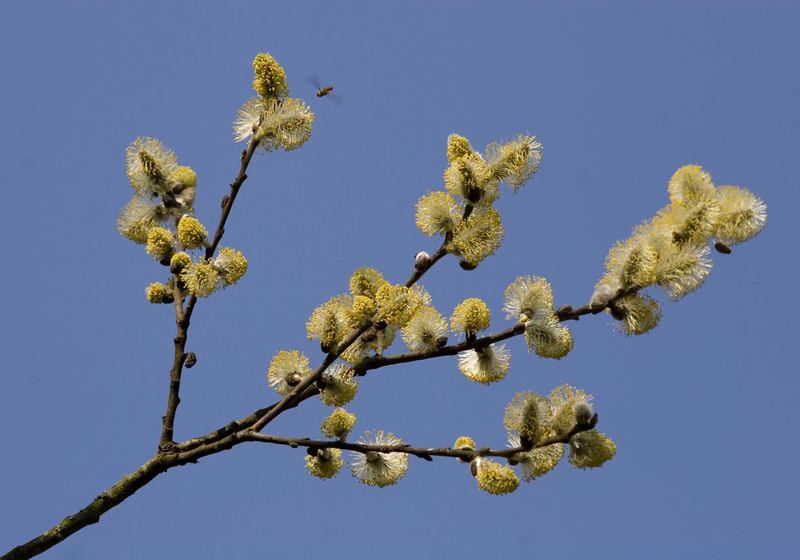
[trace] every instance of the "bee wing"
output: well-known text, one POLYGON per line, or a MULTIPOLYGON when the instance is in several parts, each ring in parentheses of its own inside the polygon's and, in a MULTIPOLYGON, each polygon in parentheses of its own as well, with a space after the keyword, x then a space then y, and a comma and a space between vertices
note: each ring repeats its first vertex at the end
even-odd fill
POLYGON ((318 76, 315 74, 317 73, 313 73, 307 77, 307 81, 317 90, 321 89, 321 85, 318 76))
POLYGON ((338 106, 342 103, 343 97, 340 93, 332 92, 331 93, 326 95, 326 98, 330 99, 334 104, 338 106))

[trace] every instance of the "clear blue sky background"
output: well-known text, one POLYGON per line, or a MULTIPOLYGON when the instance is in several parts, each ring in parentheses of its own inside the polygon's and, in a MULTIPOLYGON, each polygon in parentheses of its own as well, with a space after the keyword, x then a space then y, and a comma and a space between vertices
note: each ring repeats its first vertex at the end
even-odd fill
MULTIPOLYGON (((470 274, 447 258, 423 282, 445 314, 464 297, 483 297, 491 306, 496 330, 503 328, 502 291, 518 274, 544 275, 553 283, 558 304, 584 304, 601 272, 606 249, 667 202, 666 181, 680 164, 702 163, 718 183, 748 186, 769 204, 769 221, 763 233, 728 256, 715 255, 715 270, 702 290, 666 307, 660 328, 640 338, 624 338, 604 314, 572 325, 576 349, 562 362, 545 361, 527 353, 522 340, 511 341, 512 369, 504 383, 487 388, 465 381, 451 358, 381 370, 367 377, 350 409, 358 414, 357 432, 382 427, 417 445, 447 445, 464 432, 485 445, 503 446, 502 409, 516 392, 572 383, 594 394, 602 430, 617 440, 619 455, 602 469, 580 472, 567 465, 505 498, 480 493, 463 464, 414 460, 400 485, 381 490, 360 485, 346 472, 326 483, 307 476, 301 450, 250 444, 169 472, 42 558, 140 558, 437 557, 743 558, 792 556, 797 528, 797 350, 798 152, 800 145, 800 8, 789 2, 495 2, 229 3, 3 2, 1 34, 0 187, 4 248, 0 318, 0 425, 5 427, 0 462, 0 547, 6 551, 72 513, 154 453, 165 403, 174 328, 171 307, 148 305, 142 290, 165 271, 115 231, 116 216, 131 194, 124 170, 124 147, 138 135, 157 136, 199 173, 197 213, 211 227, 239 162, 230 127, 237 108, 252 94, 250 62, 257 52, 272 52, 287 69, 293 94, 310 100, 318 117, 312 139, 302 150, 256 157, 224 239, 248 255, 251 270, 239 285, 198 304, 188 346, 198 354, 199 364, 185 375, 176 436, 183 438, 205 432, 275 400, 265 381, 266 364, 277 349, 297 348, 318 359, 317 344, 306 341, 304 324, 313 307, 345 288, 355 267, 375 266, 396 282, 407 279, 415 252, 437 246, 414 227, 414 205, 421 194, 441 187, 447 134, 458 131, 478 146, 526 132, 539 135, 546 153, 540 174, 516 196, 505 191, 498 205, 508 232, 501 251, 470 274), (316 99, 306 77, 315 73, 343 94, 341 105, 316 99)), ((270 425, 273 433, 315 436, 325 409, 316 401, 270 425)))

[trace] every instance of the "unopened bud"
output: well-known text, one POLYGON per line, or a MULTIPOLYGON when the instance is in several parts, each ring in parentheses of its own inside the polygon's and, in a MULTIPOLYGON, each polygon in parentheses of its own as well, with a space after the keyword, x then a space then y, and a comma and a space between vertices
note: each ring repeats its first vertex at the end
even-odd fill
POLYGON ((424 251, 419 251, 415 256, 415 268, 420 271, 426 270, 430 264, 430 255, 424 251))
POLYGON ((189 352, 186 354, 185 367, 189 369, 191 368, 196 364, 197 360, 196 354, 193 352, 189 352))
POLYGON ((724 243, 720 241, 716 241, 714 245, 715 251, 716 249, 719 253, 726 254, 731 254, 732 251, 730 247, 724 243))
POLYGON ((592 295, 590 301, 590 305, 593 307, 605 307, 614 296, 616 292, 610 285, 604 283, 597 286, 592 295))
POLYGON ((589 423, 594 413, 592 405, 587 400, 580 400, 573 405, 573 410, 577 424, 584 425, 589 423))
POLYGON ((481 457, 477 457, 471 461, 470 464, 470 471, 473 477, 477 477, 480 466, 481 461, 481 457))

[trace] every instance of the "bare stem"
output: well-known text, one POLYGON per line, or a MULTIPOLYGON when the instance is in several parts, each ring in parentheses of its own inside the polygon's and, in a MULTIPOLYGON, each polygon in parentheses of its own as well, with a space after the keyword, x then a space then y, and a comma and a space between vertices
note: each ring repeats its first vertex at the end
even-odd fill
MULTIPOLYGON (((185 349, 191 317, 197 301, 196 295, 190 297, 185 309, 183 307, 184 297, 177 283, 174 291, 176 312, 176 335, 173 340, 174 346, 173 363, 170 372, 170 378, 166 412, 162 419, 162 428, 159 445, 159 451, 167 451, 175 448, 174 435, 174 422, 180 400, 180 386, 183 367, 187 356, 185 349)), ((221 215, 212 241, 206 249, 205 254, 206 259, 212 258, 224 233, 227 220, 234 202, 242 185, 247 178, 246 171, 259 142, 254 136, 241 155, 240 169, 238 174, 230 186, 230 192, 223 197, 221 204, 221 215)))
POLYGON ((408 444, 392 445, 385 445, 354 443, 338 440, 313 440, 306 438, 294 438, 249 432, 243 436, 243 440, 283 445, 294 448, 301 447, 316 449, 325 449, 332 448, 355 451, 362 453, 372 452, 389 453, 397 452, 416 456, 429 461, 435 456, 458 458, 469 462, 476 457, 499 457, 509 459, 520 453, 524 453, 534 449, 556 444, 567 444, 574 434, 593 429, 597 422, 596 416, 590 422, 583 424, 577 424, 566 434, 545 439, 530 448, 518 447, 499 449, 482 448, 473 450, 469 449, 446 447, 433 448, 429 447, 414 447, 408 444))

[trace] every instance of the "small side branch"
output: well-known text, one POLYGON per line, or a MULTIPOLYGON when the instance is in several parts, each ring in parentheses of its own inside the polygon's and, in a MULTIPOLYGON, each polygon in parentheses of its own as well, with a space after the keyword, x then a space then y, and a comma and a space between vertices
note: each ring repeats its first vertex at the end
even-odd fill
MULTIPOLYGON (((372 326, 372 321, 367 321, 355 330, 330 353, 325 358, 309 376, 304 379, 287 395, 280 401, 270 407, 250 426, 250 430, 257 432, 261 430, 284 410, 301 402, 301 396, 310 386, 318 381, 326 369, 365 332, 372 326)), ((438 250, 431 257, 426 267, 422 268, 416 268, 409 279, 405 284, 406 287, 411 287, 439 260, 447 254, 446 247, 450 239, 447 235, 438 250)), ((473 208, 469 204, 464 210, 463 219, 467 219, 473 208)))
MULTIPOLYGON (((184 310, 183 305, 183 296, 176 284, 176 295, 175 299, 177 332, 174 341, 174 349, 173 362, 170 372, 170 379, 166 411, 162 419, 162 427, 159 445, 159 451, 163 452, 175 449, 174 436, 174 422, 180 400, 180 387, 183 367, 186 360, 185 348, 191 319, 197 300, 196 296, 190 297, 184 310)), ((223 197, 221 204, 221 215, 212 241, 206 249, 205 254, 206 259, 212 258, 224 234, 225 226, 234 202, 242 185, 247 178, 246 170, 260 141, 253 138, 242 153, 239 173, 231 184, 229 193, 223 197)))
POLYGON ((567 444, 575 434, 593 429, 597 424, 596 415, 590 422, 577 425, 565 435, 548 438, 529 448, 521 447, 514 447, 502 449, 481 448, 473 450, 448 447, 414 447, 408 444, 394 445, 384 445, 353 443, 339 440, 314 440, 307 438, 294 438, 264 434, 250 431, 243 435, 242 440, 289 446, 293 448, 302 447, 313 449, 328 449, 332 448, 353 451, 363 453, 373 452, 386 453, 403 453, 416 456, 429 461, 435 456, 457 458, 466 461, 470 461, 477 457, 497 457, 509 459, 520 453, 524 453, 539 448, 555 444, 567 444))

